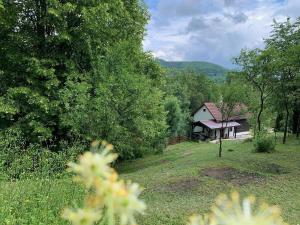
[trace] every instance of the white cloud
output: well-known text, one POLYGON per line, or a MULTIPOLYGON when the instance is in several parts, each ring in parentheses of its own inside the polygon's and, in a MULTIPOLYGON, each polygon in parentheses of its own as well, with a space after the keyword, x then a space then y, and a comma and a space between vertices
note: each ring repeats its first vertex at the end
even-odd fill
POLYGON ((220 64, 224 66, 231 67, 231 58, 237 55, 242 48, 246 47, 251 48, 263 46, 263 39, 269 35, 274 18, 277 20, 284 20, 286 16, 297 17, 300 11, 300 0, 294 0, 224 0, 159 0, 157 6, 151 9, 152 19, 148 27, 148 34, 144 42, 144 48, 153 52, 155 56, 159 57, 166 60, 191 60, 208 61, 220 64))

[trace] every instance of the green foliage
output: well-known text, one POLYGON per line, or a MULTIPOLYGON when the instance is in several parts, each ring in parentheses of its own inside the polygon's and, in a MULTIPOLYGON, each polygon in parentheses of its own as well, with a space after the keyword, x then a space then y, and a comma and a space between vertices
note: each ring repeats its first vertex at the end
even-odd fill
POLYGON ((187 135, 190 131, 190 115, 196 111, 204 102, 211 101, 215 101, 218 95, 218 91, 216 83, 205 75, 196 73, 192 71, 182 70, 184 71, 173 71, 168 75, 166 81, 165 89, 164 89, 167 94, 165 106, 167 111, 173 111, 172 114, 174 115, 169 114, 168 122, 170 134, 174 136, 177 132, 178 135, 187 135), (180 109, 177 108, 175 101, 179 101, 180 109), (168 108, 172 107, 173 107, 173 110, 169 109, 168 108), (182 119, 177 119, 180 117, 182 119))
POLYGON ((272 137, 266 134, 266 133, 261 132, 259 133, 258 133, 253 141, 254 143, 255 151, 258 152, 271 152, 275 150, 275 147, 276 145, 274 137, 272 137))
POLYGON ((160 148, 164 142, 166 127, 162 87, 164 83, 160 67, 153 57, 143 52, 142 43, 149 15, 144 5, 138 0, 86 1, 30 0, 18 2, 1 1, 0 6, 0 77, 1 81, 0 92, 0 127, 5 134, 0 144, 6 146, 3 156, 12 160, 5 166, 11 177, 19 177, 23 170, 27 168, 24 173, 43 170, 53 172, 60 171, 65 160, 70 155, 61 151, 66 151, 65 145, 72 146, 76 143, 87 143, 94 139, 105 139, 114 143, 122 159, 138 157, 144 152, 160 148), (49 169, 43 158, 49 159, 48 163, 56 162, 58 168, 49 169), (38 163, 32 162, 31 158, 38 158, 38 163), (9 166, 14 167, 14 172, 9 172, 9 166))
POLYGON ((297 127, 300 116, 299 111, 299 94, 300 86, 298 81, 300 72, 299 62, 300 18, 293 22, 288 18, 285 22, 278 22, 274 21, 273 29, 269 38, 265 39, 265 49, 242 50, 240 54, 235 60, 242 70, 238 74, 244 77, 244 83, 248 83, 255 94, 251 94, 249 99, 253 99, 249 108, 250 112, 256 117, 251 119, 255 131, 259 131, 263 130, 263 126, 274 127, 275 121, 275 116, 277 116, 276 129, 280 129, 284 130, 283 142, 285 143, 290 122, 290 118, 294 118, 291 122, 294 133, 297 133, 297 127), (284 116, 281 128, 277 126, 282 122, 279 120, 281 116, 284 116))
POLYGON ((23 135, 21 129, 16 128, 14 129, 9 129, 4 132, 0 132, 0 147, 1 151, 0 153, 1 163, 0 168, 1 172, 5 177, 2 179, 16 179, 32 177, 50 177, 54 176, 59 177, 64 173, 66 166, 69 160, 77 158, 77 155, 82 152, 84 146, 79 143, 73 146, 66 147, 65 151, 54 152, 38 144, 29 144, 28 147, 23 135))
POLYGON ((211 78, 217 80, 224 80, 225 76, 229 70, 219 65, 207 62, 188 62, 182 61, 178 62, 170 61, 165 61, 161 59, 158 59, 159 62, 163 67, 168 68, 172 71, 173 70, 179 70, 179 71, 183 70, 187 70, 202 74, 206 74, 211 78))
POLYGON ((137 68, 146 68, 154 70, 158 69, 155 64, 151 64, 147 55, 139 52, 139 49, 134 49, 133 43, 129 42, 123 42, 110 49, 106 57, 99 61, 99 66, 96 74, 97 80, 91 85, 84 81, 80 83, 79 82, 69 81, 66 88, 60 93, 64 101, 65 112, 61 116, 61 120, 65 128, 70 130, 73 136, 83 137, 84 139, 92 141, 99 137, 115 144, 115 149, 119 154, 121 159, 133 158, 142 156, 145 151, 155 150, 162 147, 164 142, 166 126, 165 119, 165 113, 162 100, 163 94, 159 88, 160 82, 160 77, 150 79, 149 76, 153 75, 157 72, 147 73, 137 68), (92 88, 93 94, 89 93, 92 88), (137 54, 131 54, 136 51, 137 54))
POLYGON ((202 74, 198 74, 192 71, 177 71, 172 73, 172 75, 167 76, 167 81, 166 92, 170 95, 176 96, 179 100, 183 111, 187 111, 191 114, 201 106, 204 102, 211 101, 215 101, 218 96, 217 86, 215 82, 207 77, 206 75, 202 74))
POLYGON ((186 135, 187 125, 188 119, 188 115, 182 111, 179 100, 174 96, 168 96, 165 100, 165 109, 167 113, 167 121, 169 136, 174 137, 178 135, 186 135))

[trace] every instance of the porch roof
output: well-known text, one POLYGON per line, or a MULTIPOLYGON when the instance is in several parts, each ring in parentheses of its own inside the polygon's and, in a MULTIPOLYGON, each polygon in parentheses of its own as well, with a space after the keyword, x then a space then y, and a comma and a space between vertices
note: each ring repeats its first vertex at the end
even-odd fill
MULTIPOLYGON (((220 122, 216 122, 212 120, 200 120, 202 121, 198 121, 202 124, 207 127, 211 129, 218 129, 222 128, 222 123, 220 122)), ((223 128, 229 127, 233 127, 240 126, 240 124, 234 121, 229 121, 231 122, 227 122, 227 126, 226 127, 226 122, 223 122, 223 128)))

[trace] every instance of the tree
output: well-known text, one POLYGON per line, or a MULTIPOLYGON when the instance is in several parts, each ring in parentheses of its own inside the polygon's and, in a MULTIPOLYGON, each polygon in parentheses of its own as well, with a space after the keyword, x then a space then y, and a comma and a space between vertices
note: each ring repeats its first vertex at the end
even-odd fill
POLYGON ((170 69, 167 74, 167 79, 166 92, 170 95, 176 96, 180 100, 183 111, 188 111, 192 113, 197 109, 205 102, 210 101, 214 101, 216 98, 215 92, 216 86, 215 82, 209 78, 204 74, 198 74, 193 71, 185 70, 181 71, 181 70, 176 71, 170 69))
MULTIPOLYGON (((228 124, 232 117, 238 113, 241 113, 240 111, 238 112, 236 107, 240 106, 243 102, 243 97, 241 94, 241 90, 239 86, 227 84, 224 84, 220 86, 219 91, 220 95, 218 100, 217 105, 221 113, 221 127, 220 131, 222 131, 227 128, 228 124)), ((219 139, 219 157, 223 156, 222 155, 222 138, 221 132, 220 132, 219 139)))
POLYGON ((181 111, 180 104, 179 100, 174 96, 167 96, 165 100, 165 109, 167 113, 167 118, 168 132, 169 136, 174 137, 180 135, 186 135, 188 118, 186 114, 185 113, 181 111))
MULTIPOLYGON (((299 44, 300 36, 296 33, 300 33, 300 28, 298 23, 292 24, 289 18, 284 22, 280 23, 274 22, 273 29, 272 33, 270 38, 266 39, 266 51, 272 51, 274 60, 275 80, 275 89, 279 91, 273 94, 279 113, 281 108, 284 108, 285 119, 284 124, 284 131, 283 144, 285 144, 289 125, 291 111, 294 103, 294 108, 297 108, 297 85, 296 78, 299 73, 299 69, 297 61, 299 57, 298 55, 297 48, 299 48, 299 44)), ((295 118, 296 122, 297 124, 297 118, 295 118)))
POLYGON ((48 147, 53 151, 59 151, 61 143, 71 143, 78 139, 86 143, 94 138, 102 138, 117 144, 116 148, 124 159, 137 156, 139 151, 156 148, 164 137, 164 133, 166 128, 162 89, 163 81, 160 68, 151 56, 143 52, 142 45, 146 25, 149 18, 148 12, 140 0, 69 1, 45 0, 11 1, 5 0, 0 6, 0 77, 1 81, 0 92, 0 122, 2 130, 15 129, 21 130, 22 135, 26 141, 25 147, 32 143, 48 147))
POLYGON ((262 129, 262 114, 266 106, 266 102, 270 96, 273 90, 273 86, 274 82, 273 78, 273 64, 274 66, 273 60, 274 60, 270 51, 264 51, 257 49, 253 50, 242 50, 239 56, 235 58, 235 63, 240 66, 242 71, 241 74, 244 75, 246 81, 252 86, 254 90, 258 92, 259 98, 259 106, 258 111, 256 114, 256 125, 259 133, 262 129))
MULTIPOLYGON (((72 132, 72 136, 78 136, 91 141, 100 137, 114 144, 116 150, 119 154, 121 159, 125 159, 134 158, 142 156, 144 152, 153 150, 157 151, 164 146, 164 140, 166 136, 166 116, 164 108, 163 93, 160 88, 154 86, 154 79, 149 79, 148 74, 137 68, 136 64, 141 66, 147 56, 139 52, 139 48, 135 48, 132 42, 124 42, 118 44, 110 49, 106 57, 102 59, 97 70, 99 79, 95 87, 94 96, 90 96, 89 89, 93 87, 88 85, 84 82, 78 83, 71 82, 69 87, 63 90, 62 97, 65 101, 65 112, 61 116, 61 120, 66 128, 72 132)), ((148 60, 147 67, 150 67, 148 60)), ((156 67, 155 63, 152 72, 156 67)))

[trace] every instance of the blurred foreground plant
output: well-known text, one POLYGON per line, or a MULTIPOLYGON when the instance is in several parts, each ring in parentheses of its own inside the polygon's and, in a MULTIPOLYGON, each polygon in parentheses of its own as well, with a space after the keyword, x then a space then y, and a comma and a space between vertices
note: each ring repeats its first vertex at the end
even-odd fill
POLYGON ((239 197, 238 193, 234 192, 229 199, 226 195, 220 195, 217 199, 216 204, 212 208, 210 214, 203 216, 192 216, 188 225, 288 225, 283 222, 281 215, 280 210, 277 206, 268 206, 267 204, 255 205, 255 197, 249 197, 242 200, 239 197))
POLYGON ((117 224, 126 225, 131 225, 136 224, 134 216, 137 213, 143 213, 146 207, 143 201, 139 200, 138 197, 141 192, 141 189, 138 184, 127 182, 118 178, 118 175, 110 165, 118 156, 112 152, 113 146, 104 142, 96 141, 92 143, 92 149, 94 152, 87 152, 81 156, 78 163, 69 163, 69 171, 74 172, 76 175, 74 179, 75 181, 83 184, 87 190, 87 195, 84 201, 83 208, 79 209, 65 209, 63 212, 63 217, 75 225, 91 225, 99 222, 99 223, 107 225, 113 225, 117 224), (98 153, 94 153, 96 151, 101 151, 98 153))

